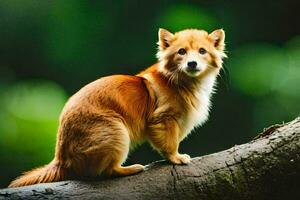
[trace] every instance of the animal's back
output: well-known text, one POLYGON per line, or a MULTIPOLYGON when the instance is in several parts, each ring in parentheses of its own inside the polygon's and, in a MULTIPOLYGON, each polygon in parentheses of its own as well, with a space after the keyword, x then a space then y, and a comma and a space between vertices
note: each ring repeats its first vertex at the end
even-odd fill
POLYGON ((80 90, 69 99, 65 106, 61 115, 61 120, 67 113, 76 113, 94 110, 99 112, 104 111, 110 110, 115 112, 121 116, 127 123, 129 125, 133 128, 147 119, 147 117, 153 109, 154 103, 154 95, 148 85, 146 80, 142 77, 126 75, 114 75, 101 78, 87 85, 80 90))

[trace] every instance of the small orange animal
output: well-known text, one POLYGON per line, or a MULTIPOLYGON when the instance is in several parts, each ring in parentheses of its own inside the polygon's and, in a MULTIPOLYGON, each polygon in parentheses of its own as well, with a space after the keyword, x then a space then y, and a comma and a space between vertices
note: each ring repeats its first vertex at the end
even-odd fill
POLYGON ((124 176, 134 174, 144 170, 144 166, 139 164, 128 166, 121 166, 127 157, 130 147, 136 143, 146 140, 168 160, 175 164, 186 164, 190 162, 190 155, 178 153, 179 144, 191 131, 195 127, 204 123, 208 118, 210 103, 210 98, 213 91, 216 79, 222 66, 222 58, 226 57, 224 50, 224 43, 225 35, 223 30, 216 30, 209 34, 205 30, 188 29, 173 34, 164 29, 159 29, 159 50, 157 54, 158 62, 144 71, 134 76, 124 75, 117 75, 101 78, 85 86, 70 98, 66 104, 61 114, 57 137, 56 151, 54 159, 49 164, 26 173, 12 182, 8 187, 16 187, 40 183, 51 182, 65 180, 70 177, 95 177, 101 174, 108 176, 124 176))

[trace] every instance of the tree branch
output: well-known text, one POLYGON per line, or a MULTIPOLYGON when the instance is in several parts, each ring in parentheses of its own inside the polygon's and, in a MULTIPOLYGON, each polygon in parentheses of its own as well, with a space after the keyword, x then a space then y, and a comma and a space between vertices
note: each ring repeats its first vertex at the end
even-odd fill
POLYGON ((300 117, 293 121, 279 126, 274 126, 270 129, 266 130, 252 141, 242 145, 238 145, 224 151, 201 157, 194 158, 190 164, 182 166, 172 165, 166 162, 162 161, 150 164, 145 172, 133 176, 96 181, 68 181, 36 185, 12 189, 4 189, 0 190, 0 199, 49 199, 60 198, 83 199, 204 199, 202 200, 211 199, 229 200, 240 199, 300 199, 300 117))

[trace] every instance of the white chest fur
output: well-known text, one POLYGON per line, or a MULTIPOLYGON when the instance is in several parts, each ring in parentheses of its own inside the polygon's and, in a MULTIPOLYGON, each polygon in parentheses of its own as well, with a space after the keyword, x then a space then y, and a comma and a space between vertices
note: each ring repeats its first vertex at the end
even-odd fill
MULTIPOLYGON (((194 128, 201 125, 208 119, 210 106, 210 99, 211 95, 214 91, 214 87, 216 78, 216 75, 212 74, 205 77, 201 82, 198 89, 194 95, 196 97, 196 101, 195 106, 191 107, 190 108, 188 113, 182 113, 182 116, 178 120, 180 128, 180 138, 181 140, 186 137, 186 135, 190 133, 194 128)), ((155 112, 155 113, 159 113, 167 111, 173 105, 168 103, 170 99, 164 95, 161 91, 160 85, 156 84, 151 75, 152 74, 147 74, 142 77, 147 79, 151 84, 153 89, 157 96, 158 105, 159 105, 155 112)))
POLYGON ((188 134, 196 127, 201 125, 208 119, 211 102, 210 101, 211 95, 214 91, 215 79, 217 78, 213 75, 211 75, 202 80, 202 81, 196 94, 195 95, 197 102, 195 107, 191 107, 189 112, 184 116, 183 116, 181 121, 180 119, 181 125, 181 131, 182 131, 181 135, 181 139, 182 139, 188 134))

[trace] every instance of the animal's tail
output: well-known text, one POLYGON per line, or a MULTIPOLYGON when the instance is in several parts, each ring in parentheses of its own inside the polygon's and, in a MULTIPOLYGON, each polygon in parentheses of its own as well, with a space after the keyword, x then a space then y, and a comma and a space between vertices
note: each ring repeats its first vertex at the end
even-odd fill
POLYGON ((8 187, 19 187, 23 186, 36 184, 41 183, 45 183, 59 181, 65 180, 66 173, 66 169, 65 169, 59 165, 56 161, 53 161, 49 163, 49 164, 42 167, 37 168, 30 171, 26 172, 22 175, 13 181, 12 181, 8 187))

